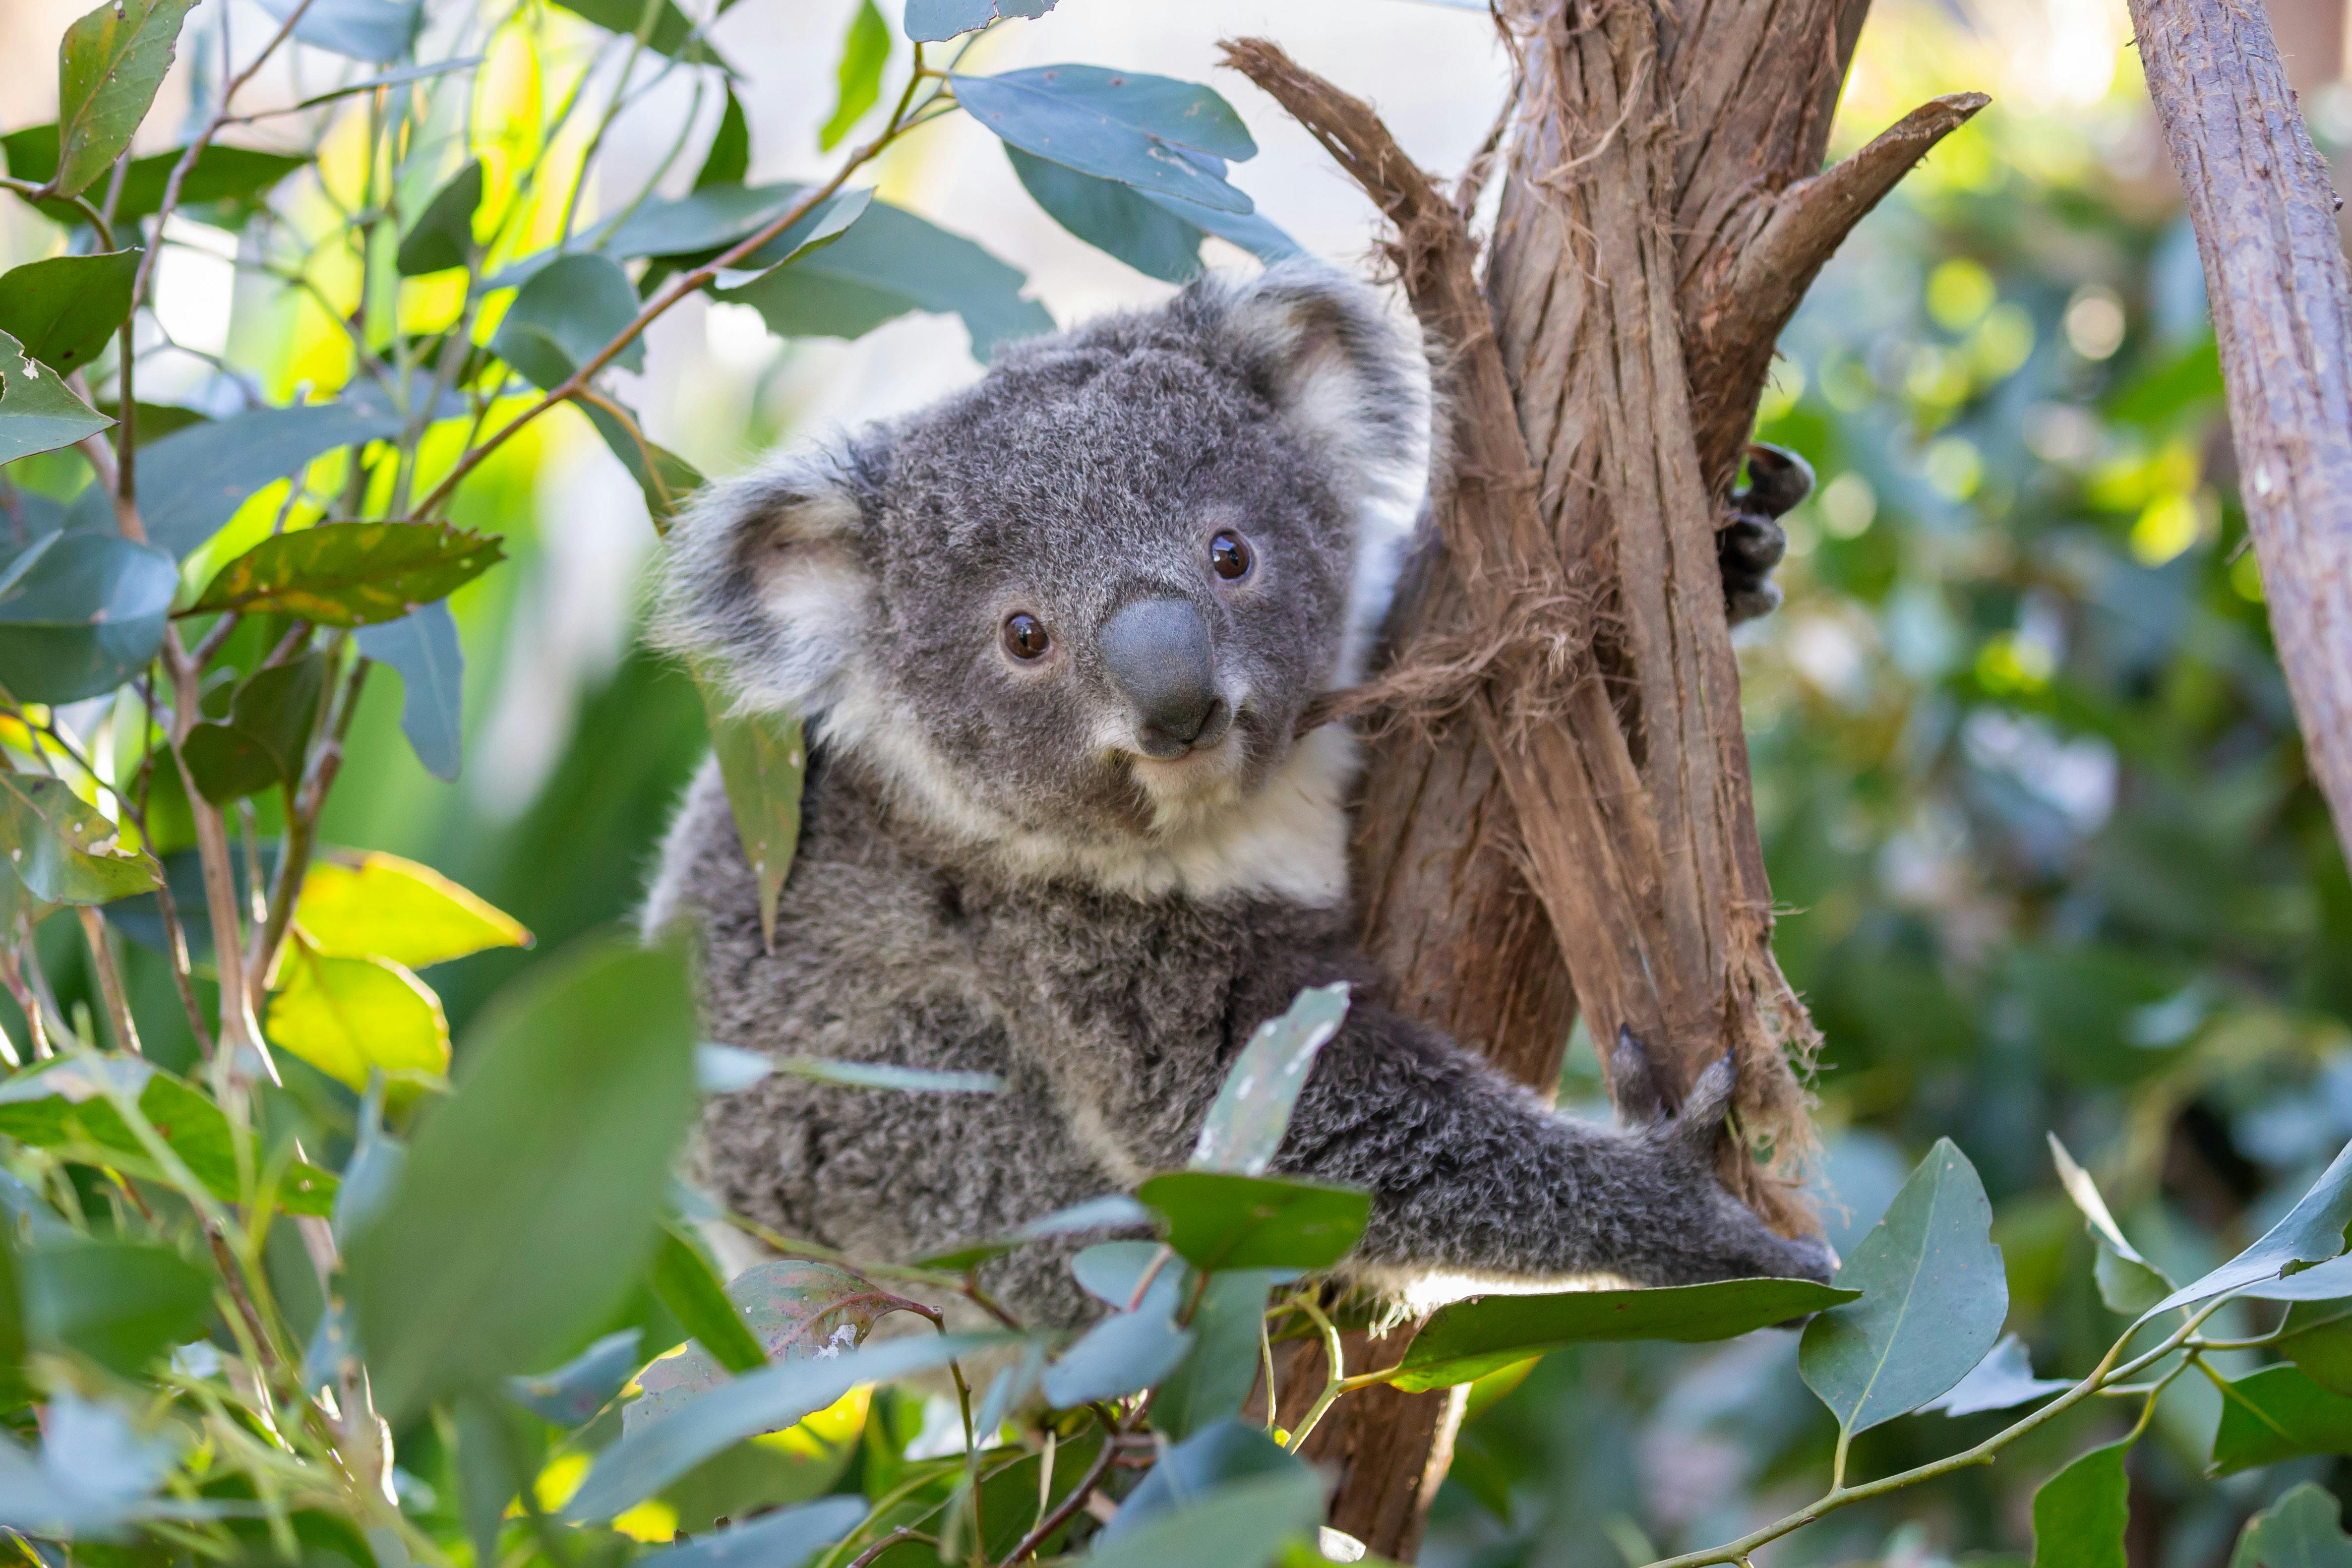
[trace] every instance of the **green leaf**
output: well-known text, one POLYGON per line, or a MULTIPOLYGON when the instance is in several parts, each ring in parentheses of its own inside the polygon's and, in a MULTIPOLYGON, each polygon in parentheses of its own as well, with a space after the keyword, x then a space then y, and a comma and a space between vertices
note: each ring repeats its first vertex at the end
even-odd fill
POLYGON ((14 1411, 27 1403, 35 1394, 25 1376, 25 1361, 27 1345, 21 1272, 15 1225, 0 1223, 0 1410, 14 1411))
POLYGON ((693 1005, 680 953, 596 942, 534 967, 494 998, 467 1034, 465 1072, 453 1097, 429 1113, 414 1142, 399 1187, 383 1213, 352 1239, 346 1273, 379 1408, 397 1425, 437 1394, 518 1373, 604 1319, 627 1292, 654 1241, 668 1171, 692 1115, 693 1005))
POLYGON ((191 728, 182 750, 200 794, 216 804, 226 803, 274 787, 293 785, 303 776, 308 747, 328 682, 328 659, 325 654, 317 652, 257 670, 236 686, 226 721, 200 722, 191 728))
POLYGON ((2172 1281, 2140 1255, 2124 1235, 2089 1173, 2077 1163, 2053 1132, 2047 1139, 2063 1185, 2080 1211, 2098 1245, 2094 1275, 2102 1300, 2110 1310, 2126 1317, 2138 1317, 2173 1289, 2172 1281))
POLYGON ((161 867, 149 853, 122 846, 115 825, 81 798, 61 779, 0 772, 0 849, 5 849, 7 865, 35 897, 50 903, 95 904, 153 889, 161 880, 161 867))
POLYGON ((1950 1389, 1981 1361, 1997 1339, 2007 1312, 2008 1294, 2000 1251, 1990 1239, 1990 1208, 1974 1168, 1949 1140, 1938 1139, 1875 1226, 1856 1247, 1836 1276, 1838 1287, 1862 1290, 1861 1300, 1824 1310, 1808 1326, 1801 1345, 1800 1372, 1850 1436, 1906 1413, 1950 1389))
POLYGON ((863 1497, 831 1497, 765 1513, 754 1519, 638 1558, 638 1563, 667 1568, 741 1568, 745 1564, 757 1564, 759 1568, 801 1568, 814 1558, 820 1548, 845 1537, 864 1518, 867 1508, 863 1497))
POLYGON ((463 739, 462 718, 463 657, 455 619, 445 599, 419 606, 404 617, 356 629, 353 640, 362 656, 398 671, 403 688, 402 730, 421 765, 436 778, 453 782, 460 772, 463 739))
POLYGON ((608 1519, 643 1500, 718 1452, 751 1436, 789 1426, 832 1404, 859 1384, 884 1382, 945 1365, 948 1361, 1016 1341, 1002 1333, 970 1335, 922 1335, 853 1351, 831 1358, 787 1361, 722 1385, 679 1408, 674 1415, 626 1435, 602 1452, 562 1515, 576 1523, 608 1519))
POLYGON ((1193 1168, 1261 1176, 1271 1163, 1286 1132, 1297 1099, 1319 1050, 1339 1033, 1350 1002, 1348 984, 1339 982, 1303 990, 1285 1014, 1259 1025, 1235 1058, 1204 1121, 1191 1163, 1193 1168))
POLYGON ((2336 1498, 2315 1481, 2305 1480, 2290 1489, 2269 1509, 2249 1519, 2231 1560, 2233 1568, 2352 1568, 2352 1542, 2340 1527, 2340 1506, 2336 1498))
POLYGON ((2250 1247, 2225 1264, 2168 1295, 2143 1315, 2144 1319, 2281 1276, 2290 1270, 2335 1258, 2345 1251, 2345 1231, 2352 1220, 2352 1144, 2347 1144, 2291 1211, 2250 1247))
POLYGON ((577 1357, 545 1374, 509 1376, 503 1384, 507 1397, 555 1426, 568 1430, 584 1425, 623 1391, 643 1363, 639 1349, 643 1331, 632 1327, 597 1340, 577 1357))
POLYGON ((2128 1568, 2123 1538, 2129 1522, 2128 1485, 2125 1464, 2131 1440, 2093 1449, 2077 1458, 2036 1490, 2032 1507, 2034 1536, 2033 1568, 2128 1568))
POLYGON ((641 423, 632 412, 617 415, 600 401, 583 397, 575 404, 638 484, 653 522, 664 532, 689 496, 704 483, 704 477, 688 460, 644 437, 641 423))
POLYGON ((954 74, 950 78, 958 101, 973 119, 1004 141, 1030 153, 1093 175, 1236 214, 1252 212, 1251 198, 1223 181, 1221 159, 1250 159, 1257 150, 1239 118, 1221 96, 1206 87, 1157 76, 1066 63, 981 77, 954 74))
POLYGON ((1259 1375, 1261 1335, 1270 1290, 1290 1276, 1281 1270, 1227 1270, 1208 1277, 1188 1325, 1194 1343, 1181 1363, 1160 1381, 1150 1412, 1153 1427, 1173 1439, 1183 1439, 1237 1415, 1259 1375))
POLYGON ((740 1373, 765 1365, 767 1357, 701 1254, 671 1226, 665 1227, 653 1261, 651 1279, 656 1293, 702 1348, 730 1371, 740 1373))
POLYGON ((330 522, 267 538, 220 568, 186 615, 223 612, 275 613, 329 626, 361 626, 399 619, 425 603, 443 598, 503 559, 500 539, 444 525, 383 522, 330 522))
POLYGON ((555 0, 556 4, 606 30, 625 37, 637 37, 650 11, 653 22, 646 36, 646 47, 658 53, 692 64, 726 65, 685 14, 670 0, 555 0))
POLYGON ((1303 1468, 1294 1472, 1265 1475, 1219 1485, 1148 1517, 1130 1530, 1101 1542, 1081 1562, 1105 1568, 1263 1568, 1277 1560, 1286 1543, 1299 1537, 1313 1541, 1322 1517, 1326 1484, 1318 1475, 1303 1468))
POLYGON ((320 953, 343 958, 382 957, 416 970, 493 948, 530 946, 532 934, 511 917, 425 865, 377 850, 362 856, 354 864, 325 859, 312 865, 305 875, 294 918, 320 953))
POLYGON ((152 543, 181 558, 215 535, 252 496, 280 479, 299 473, 329 450, 398 437, 404 424, 400 416, 362 400, 350 398, 331 403, 254 410, 169 436, 141 450, 139 467, 142 520, 152 543))
POLYGON ((916 42, 942 41, 987 26, 1000 18, 1038 18, 1053 9, 1056 0, 907 0, 903 20, 908 37, 916 42))
POLYGON ((100 5, 68 27, 59 47, 59 160, 50 185, 64 195, 79 195, 109 172, 117 157, 129 147, 173 61, 177 34, 195 0, 101 0, 100 5))
POLYGON ((467 267, 475 251, 474 222, 483 195, 484 172, 479 159, 468 161, 429 201, 421 215, 401 240, 395 257, 395 269, 405 278, 467 267))
POLYGON ((607 232, 592 230, 588 237, 596 249, 616 258, 653 257, 679 259, 708 257, 742 241, 784 213, 799 200, 805 187, 796 182, 751 187, 734 183, 713 183, 677 198, 647 200, 607 232))
POLYGON ((199 1338, 212 1302, 212 1278, 166 1247, 122 1241, 83 1241, 34 1248, 21 1256, 21 1279, 28 1332, 36 1342, 68 1347, 124 1375, 136 1375, 168 1347, 199 1338))
POLYGON ((111 533, 70 529, 47 536, 0 568, 0 686, 17 700, 59 704, 111 691, 144 668, 162 644, 179 576, 167 554, 111 533))
MULTIPOLYGON (((592 359, 635 319, 640 302, 625 274, 611 258, 589 251, 562 256, 535 273, 519 291, 490 342, 492 352, 542 389, 553 389, 592 359)), ((643 338, 634 339, 612 362, 625 370, 642 370, 645 355, 643 338)))
POLYGON ((1947 1393, 1921 1406, 1922 1410, 1935 1410, 1954 1417, 2006 1408, 2067 1390, 2075 1385, 2070 1380, 2038 1378, 2032 1373, 2029 1352, 2021 1337, 2013 1333, 2003 1336, 1979 1363, 1947 1393))
POLYGON ((436 1080, 446 1073, 450 1052, 448 1027, 437 996, 406 968, 387 959, 325 957, 299 938, 288 944, 267 1013, 265 1032, 271 1043, 356 1090, 365 1087, 373 1070, 404 1086, 436 1080))
POLYGON ((741 286, 714 289, 715 298, 757 308, 772 331, 784 337, 823 336, 852 339, 911 310, 959 314, 970 331, 973 354, 985 361, 1000 342, 1051 331, 1055 323, 1043 307, 1020 296, 1026 278, 970 240, 954 236, 894 205, 877 201, 851 229, 832 244, 781 270, 772 266, 782 254, 765 247, 745 259, 745 268, 770 266, 772 269, 741 286))
POLYGON ((1174 1370, 1193 1343, 1192 1331, 1174 1323, 1172 1292, 1154 1292, 1137 1310, 1118 1312, 1098 1321, 1046 1369, 1041 1385, 1047 1402, 1056 1408, 1073 1408, 1092 1401, 1118 1398, 1150 1386, 1174 1370))
POLYGON ((114 421, 89 409, 66 384, 56 372, 27 357, 24 346, 9 333, 0 330, 0 466, 29 455, 72 445, 110 426, 114 421))
POLYGON ((1221 1172, 1188 1171, 1153 1176, 1139 1188, 1137 1196, 1168 1219, 1170 1246, 1204 1272, 1228 1268, 1323 1268, 1339 1261, 1360 1238, 1370 1214, 1370 1195, 1357 1189, 1297 1180, 1252 1177, 1221 1172))
POLYGON ((2309 1454, 2352 1454, 2352 1400, 2328 1391, 2294 1365, 2273 1365, 2221 1384, 2222 1410, 2212 1445, 2210 1474, 2224 1475, 2309 1454))
POLYGON ((837 96, 834 110, 819 132, 820 149, 832 151, 878 100, 883 71, 891 48, 891 33, 873 0, 862 0, 846 33, 836 72, 837 96))
POLYGON ((2334 1393, 2352 1396, 2352 1301, 2295 1303, 2289 1310, 2275 1348, 2317 1384, 2334 1393))
POLYGON ((866 214, 874 198, 870 186, 841 191, 801 216, 748 258, 747 263, 765 269, 728 276, 729 286, 755 282, 767 274, 793 265, 837 240, 866 214))
MULTIPOLYGON (((309 158, 215 143, 207 144, 182 184, 181 206, 184 211, 222 203, 249 207, 289 174, 310 164, 309 158)), ((175 149, 131 161, 113 216, 117 229, 158 212, 171 176, 184 153, 175 149)), ((26 128, 0 138, 0 153, 5 153, 10 174, 21 180, 47 182, 58 167, 58 129, 54 123, 26 128)), ((34 203, 46 217, 69 226, 86 224, 79 206, 53 198, 34 203)))
MULTIPOLYGON (((881 1316, 912 1308, 908 1300, 882 1291, 859 1275, 830 1265, 794 1259, 781 1259, 753 1266, 726 1284, 721 1298, 740 1317, 754 1360, 736 1371, 751 1371, 769 1362, 823 1359, 862 1345, 881 1316)), ((690 1343, 649 1363, 637 1379, 642 1396, 624 1409, 625 1436, 667 1418, 730 1379, 715 1356, 699 1343, 690 1343)), ((677 1313, 691 1332, 695 1323, 677 1313)))
POLYGON ((133 283, 143 251, 136 247, 107 253, 58 256, 26 264, 0 276, 0 330, 20 341, 26 355, 61 374, 82 366, 99 355, 131 315, 133 283))
MULTIPOLYGON (((234 1141, 226 1116, 203 1091, 139 1058, 53 1058, 0 1083, 0 1134, 36 1147, 55 1147, 79 1141, 144 1161, 146 1148, 108 1097, 98 1074, 112 1074, 115 1089, 134 1097, 140 1112, 211 1194, 226 1203, 244 1202, 234 1141)), ((278 1190, 278 1203, 287 1212, 321 1216, 331 1212, 340 1189, 333 1174, 299 1161, 287 1164, 278 1190)))
POLYGON ((763 945, 772 952, 777 904, 797 847, 806 759, 801 722, 796 715, 764 710, 730 711, 715 684, 698 669, 693 676, 705 710, 712 746, 741 846, 757 880, 763 945))
POLYGON ((751 150, 748 119, 730 83, 724 88, 724 105, 720 120, 703 163, 693 184, 697 191, 717 186, 740 185, 748 174, 751 150))
POLYGON ((1285 1450, 1262 1428, 1226 1419, 1209 1426, 1167 1448, 1098 1533, 1097 1545, 1108 1548, 1152 1518, 1170 1512, 1184 1501, 1225 1484, 1269 1477, 1296 1477, 1307 1471, 1303 1462, 1285 1450))
POLYGON ((1186 282, 1202 269, 1199 250, 1204 231, 1124 183, 1097 177, 1030 153, 1008 142, 1003 147, 1020 182, 1043 209, 1070 233, 1150 277, 1175 283, 1186 282))
MULTIPOLYGON (((311 0, 295 26, 293 37, 299 42, 367 62, 387 62, 407 55, 423 23, 423 0, 311 0)), ((260 0, 264 9, 281 22, 293 14, 299 0, 260 0)))
POLYGON ((1032 1220, 1002 1236, 970 1243, 944 1251, 929 1254, 917 1260, 919 1267, 962 1272, 1034 1240, 1105 1229, 1143 1228, 1152 1224, 1150 1211, 1126 1194, 1114 1193, 1032 1220))
POLYGON ((1750 1279, 1651 1289, 1606 1289, 1528 1296, 1495 1295, 1451 1304, 1440 1309, 1415 1336, 1392 1384, 1414 1392, 1467 1383, 1499 1368, 1577 1342, 1644 1340, 1697 1343, 1732 1338, 1855 1300, 1858 1291, 1801 1280, 1750 1279))

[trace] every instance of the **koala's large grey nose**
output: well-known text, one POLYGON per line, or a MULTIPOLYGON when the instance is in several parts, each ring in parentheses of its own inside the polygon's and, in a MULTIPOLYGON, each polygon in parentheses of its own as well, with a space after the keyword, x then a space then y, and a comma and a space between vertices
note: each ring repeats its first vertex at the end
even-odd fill
POLYGON ((1138 710, 1140 748, 1153 757, 1173 758, 1198 745, 1211 745, 1223 734, 1231 715, 1216 689, 1212 646, 1206 625, 1192 604, 1179 597, 1136 600, 1115 613, 1101 629, 1101 649, 1111 678, 1138 710))

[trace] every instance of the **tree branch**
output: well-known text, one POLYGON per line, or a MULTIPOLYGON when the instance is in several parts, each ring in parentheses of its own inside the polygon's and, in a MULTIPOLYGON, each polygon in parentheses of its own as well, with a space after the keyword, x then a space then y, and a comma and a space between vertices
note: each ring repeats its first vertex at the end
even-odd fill
POLYGON ((2208 285, 2247 516, 2277 646, 2305 737, 2310 770, 2330 806, 2339 841, 2352 856, 2352 288, 2327 170, 2300 114, 2262 7, 2217 0, 2131 0, 2130 9, 2151 96, 2181 180, 2208 285))

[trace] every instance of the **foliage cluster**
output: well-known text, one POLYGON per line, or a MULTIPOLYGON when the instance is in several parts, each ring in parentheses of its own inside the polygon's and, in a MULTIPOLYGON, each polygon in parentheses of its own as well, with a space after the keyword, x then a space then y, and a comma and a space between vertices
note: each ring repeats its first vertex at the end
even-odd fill
MULTIPOLYGON (((470 879, 523 910, 556 952, 485 997, 524 925, 418 860, 331 847, 345 758, 391 745, 385 665, 415 765, 457 773, 465 727, 454 593, 495 589, 509 497, 498 460, 577 408, 643 489, 657 527, 700 481, 647 437, 606 369, 639 362, 655 319, 696 291, 752 308, 779 336, 853 336, 911 310, 955 313, 982 355, 1051 323, 974 243, 851 182, 908 129, 962 110, 1001 138, 1022 184, 1062 225, 1154 278, 1199 268, 1204 236, 1274 258, 1294 247, 1225 178, 1249 132, 1209 89, 1080 65, 974 76, 957 68, 974 31, 1051 5, 909 0, 901 41, 869 2, 842 40, 837 100, 817 134, 827 149, 866 136, 814 184, 751 185, 742 77, 672 0, 267 0, 276 34, 229 75, 177 152, 130 149, 194 0, 109 0, 66 33, 58 122, 1 136, 9 189, 58 226, 60 252, 0 277, 0 1529, 46 1562, 1310 1562, 1323 1482, 1290 1454, 1334 1399, 1376 1383, 1468 1385, 1462 1487, 1439 1544, 1476 1539, 1504 1562, 1580 1500, 1527 1469, 1532 1418, 1600 1430, 1583 1380, 1613 1365, 1644 1375, 1692 1352, 1575 1347, 1711 1341, 1815 1313, 1802 1334, 1741 1339, 1790 1355, 1826 1413, 1788 1423, 1791 1469, 1825 1462, 1830 1489, 1676 1562, 1735 1562, 1769 1539, 2069 1430, 2074 1411, 2123 1400, 2122 1432, 2070 1462, 2041 1492, 2036 1550, 2048 1563, 2120 1562, 2128 1458, 2150 1431, 2179 1447, 2180 1388, 2224 1405, 2197 1458, 2222 1469, 2308 1466, 2352 1445, 2342 1252, 2352 1165, 2326 1156, 2352 1126, 2284 1113, 2327 1056, 2351 900, 2293 759, 2257 584, 2204 470, 2210 343, 2132 337, 2149 307, 2105 284, 2053 292, 1995 192, 1932 192, 1868 266, 1937 256, 1920 288, 1840 290, 1794 331, 1769 429, 1833 476, 1801 524, 1800 596, 1757 655, 1776 885, 1820 915, 1789 922, 1791 969, 1840 1045, 1832 1114, 1899 1131, 1937 1123, 1990 1155, 1993 1194, 1938 1141, 1895 1195, 1834 1289, 1765 1282, 1486 1300, 1391 1337, 1377 1366, 1341 1366, 1336 1331, 1370 1310, 1317 1284, 1361 1230, 1363 1194, 1266 1177, 1288 1095, 1346 1008, 1345 994, 1311 992, 1251 1042, 1191 1167, 925 1259, 847 1259, 721 1212, 668 1177, 697 1098, 802 1071, 858 1092, 989 1093, 988 1081, 774 1061, 697 1043, 678 955, 579 933, 625 895, 548 872, 553 843, 625 825, 558 805, 470 879), (246 237, 241 265, 332 335, 320 386, 218 419, 141 402, 157 254, 193 211, 246 237), (2280 1218, 2242 1249, 2186 1237, 2150 1204, 2157 1158, 2215 1101, 2274 1138, 2280 1218), (1106 1231, 1073 1262, 1108 1314, 1073 1340, 1010 1321, 971 1272, 1004 1248, 1106 1231), (652 178, 606 214, 586 210, 606 135, 626 108, 682 76, 719 110, 687 114, 652 178), (2144 1142, 2121 1173, 2128 1231, 2060 1150, 2064 1209, 2033 1205, 2015 1129, 2144 1142), (1322 1336, 1328 1384, 1294 1432, 1252 1399, 1279 1340, 1322 1336), (279 48, 337 60, 340 81, 278 111, 238 97, 279 48), (607 64, 517 90, 498 64, 574 35, 607 64), (2117 775, 2105 816, 2070 815, 2066 758, 2095 737, 2117 775), (1976 1097, 1970 1076, 1989 1047, 2031 1062, 2042 1105, 1976 1097), (2067 1299, 2042 1363, 2093 1366, 2078 1381, 2039 1378, 2005 1323, 2067 1299), (1955 1420, 2034 1406, 1955 1452, 1912 1451, 1935 1407, 1955 1420), (1966 896, 1916 894, 1918 861, 1986 847, 1966 896), (729 1227, 783 1256, 721 1285, 706 1237, 729 1227), (1841 685, 1820 628, 1903 642, 1841 685), (300 128, 278 153, 218 141, 262 116, 300 128)), ((789 870, 798 763, 791 725, 732 714, 722 694, 625 666, 600 712, 627 721, 655 691, 660 757, 699 743, 704 705, 750 853, 772 890, 789 870)), ((2294 1491, 2248 1531, 2251 1559, 2336 1542, 2323 1499, 2294 1491)), ((2047 198, 2129 269, 2161 244, 2083 197, 2047 198)), ((1636 1562, 1661 1555, 1629 1520, 1607 1542, 1636 1562)), ((1867 1186, 1871 1141, 1848 1140, 1851 1188, 1867 1186)))

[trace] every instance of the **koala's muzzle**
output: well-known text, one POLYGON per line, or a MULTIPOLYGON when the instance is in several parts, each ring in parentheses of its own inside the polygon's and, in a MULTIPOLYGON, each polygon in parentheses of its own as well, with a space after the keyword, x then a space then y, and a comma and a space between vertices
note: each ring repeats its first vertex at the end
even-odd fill
POLYGON ((1192 749, 1214 744, 1229 727, 1232 713, 1217 691, 1211 638, 1198 610, 1183 598, 1157 598, 1134 601, 1115 613, 1101 628, 1100 645, 1105 665, 1114 683, 1136 708, 1139 748, 1154 758, 1174 758, 1192 749))

